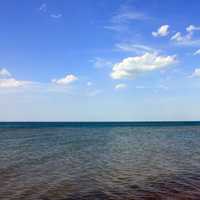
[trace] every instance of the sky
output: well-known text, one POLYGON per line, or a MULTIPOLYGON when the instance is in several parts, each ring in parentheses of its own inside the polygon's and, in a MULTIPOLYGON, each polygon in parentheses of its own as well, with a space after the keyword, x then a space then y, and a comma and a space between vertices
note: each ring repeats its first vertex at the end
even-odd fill
POLYGON ((195 0, 186 1, 178 0, 161 1, 157 0, 77 0, 70 1, 60 0, 29 0, 9 0, 1 1, 0 14, 0 121, 143 121, 200 120, 200 20, 200 2, 195 0))

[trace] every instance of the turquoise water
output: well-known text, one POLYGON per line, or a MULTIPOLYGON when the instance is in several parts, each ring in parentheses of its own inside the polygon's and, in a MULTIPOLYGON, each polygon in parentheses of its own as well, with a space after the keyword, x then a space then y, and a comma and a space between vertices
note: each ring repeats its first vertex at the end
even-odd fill
POLYGON ((36 123, 0 123, 0 200, 19 200, 24 199, 29 200, 73 200, 93 200, 114 199, 112 200, 146 199, 150 200, 157 199, 164 199, 168 200, 175 199, 200 199, 200 122, 156 122, 148 123, 144 122, 140 123, 122 122, 116 123, 112 122, 106 123, 73 123, 56 122, 36 123))

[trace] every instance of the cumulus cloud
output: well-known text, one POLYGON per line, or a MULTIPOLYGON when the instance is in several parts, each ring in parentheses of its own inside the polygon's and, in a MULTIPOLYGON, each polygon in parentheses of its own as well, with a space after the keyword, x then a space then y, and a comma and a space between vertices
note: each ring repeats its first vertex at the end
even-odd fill
POLYGON ((200 55, 200 49, 199 49, 193 53, 195 54, 193 55, 200 55))
POLYGON ((76 81, 77 79, 78 81, 78 77, 74 76, 76 75, 70 74, 68 76, 67 74, 64 78, 58 79, 53 79, 52 82, 58 85, 68 85, 76 81))
POLYGON ((188 25, 190 26, 186 27, 186 31, 187 33, 183 35, 181 32, 178 32, 171 37, 171 40, 175 42, 175 44, 189 46, 199 46, 200 44, 200 39, 193 39, 193 36, 195 31, 199 31, 200 29, 200 27, 192 25, 188 25))
POLYGON ((160 69, 162 69, 176 62, 176 57, 174 56, 160 56, 155 53, 146 53, 140 56, 129 57, 122 60, 121 62, 117 63, 114 65, 112 70, 111 77, 114 79, 133 78, 137 75, 143 73, 152 71, 160 69))
POLYGON ((3 77, 11 77, 11 73, 6 69, 4 68, 0 68, 0 78, 3 77))
POLYGON ((167 25, 162 25, 161 28, 160 26, 156 32, 152 32, 152 35, 155 37, 163 37, 168 35, 169 33, 169 27, 171 26, 167 25))
POLYGON ((115 86, 116 91, 117 90, 125 89, 127 86, 126 84, 122 83, 118 84, 115 86))
POLYGON ((196 68, 193 73, 192 76, 193 77, 200 77, 200 68, 196 68))

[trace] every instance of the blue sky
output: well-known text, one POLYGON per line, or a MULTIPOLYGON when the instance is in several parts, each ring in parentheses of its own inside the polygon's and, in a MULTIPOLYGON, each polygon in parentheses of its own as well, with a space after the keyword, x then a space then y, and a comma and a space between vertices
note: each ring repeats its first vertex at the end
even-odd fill
POLYGON ((89 0, 79 0, 71 1, 57 0, 41 1, 37 0, 31 1, 8 0, 1 3, 0 10, 0 109, 0 121, 89 121, 158 120, 200 120, 200 108, 199 104, 200 96, 200 15, 199 11, 200 3, 195 0, 190 1, 174 0, 165 1, 153 0, 103 0, 99 1, 89 0))

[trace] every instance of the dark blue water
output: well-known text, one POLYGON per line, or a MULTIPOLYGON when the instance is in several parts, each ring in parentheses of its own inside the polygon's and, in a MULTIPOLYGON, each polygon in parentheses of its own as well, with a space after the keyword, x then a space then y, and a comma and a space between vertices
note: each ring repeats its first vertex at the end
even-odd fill
POLYGON ((0 123, 0 199, 3 200, 66 200, 77 200, 81 199, 88 200, 101 200, 114 199, 112 200, 146 199, 150 200, 157 199, 164 199, 168 200, 181 199, 200 199, 200 122, 144 122, 140 123, 122 122, 116 123, 112 122, 106 123, 77 123, 73 122, 69 123, 53 123, 49 122, 43 123, 14 123, 0 123))

